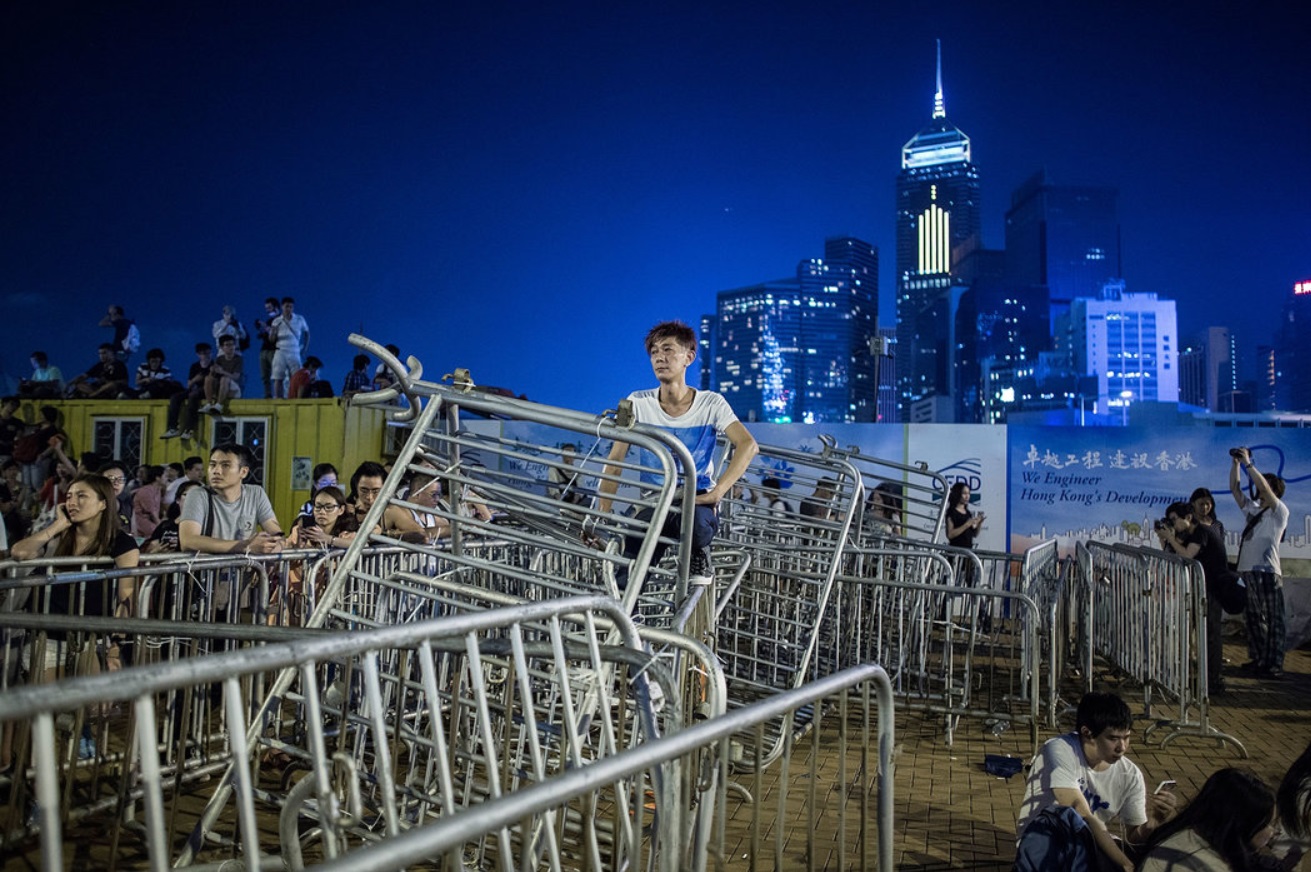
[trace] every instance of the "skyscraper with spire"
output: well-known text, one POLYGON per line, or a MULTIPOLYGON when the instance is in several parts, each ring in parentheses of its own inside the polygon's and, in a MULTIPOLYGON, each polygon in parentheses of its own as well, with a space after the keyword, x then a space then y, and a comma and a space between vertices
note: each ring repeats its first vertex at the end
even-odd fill
POLYGON ((930 122, 903 146, 896 192, 897 343, 895 348, 900 414, 907 421, 912 403, 949 389, 949 349, 944 347, 945 335, 936 335, 942 319, 928 314, 951 290, 956 251, 962 254, 979 245, 980 221, 980 191, 977 169, 972 159, 970 139, 947 118, 942 80, 941 45, 938 40, 936 89, 930 122))

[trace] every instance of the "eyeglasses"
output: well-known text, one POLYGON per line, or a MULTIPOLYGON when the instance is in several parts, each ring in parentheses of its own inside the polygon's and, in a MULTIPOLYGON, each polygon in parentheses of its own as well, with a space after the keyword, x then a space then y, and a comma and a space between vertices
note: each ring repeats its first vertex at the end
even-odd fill
POLYGON ((316 503, 312 505, 313 511, 320 512, 330 512, 335 511, 341 508, 341 503, 316 503))
POLYGON ((106 476, 107 481, 114 485, 125 484, 126 480, 124 476, 118 475, 120 476, 106 476))

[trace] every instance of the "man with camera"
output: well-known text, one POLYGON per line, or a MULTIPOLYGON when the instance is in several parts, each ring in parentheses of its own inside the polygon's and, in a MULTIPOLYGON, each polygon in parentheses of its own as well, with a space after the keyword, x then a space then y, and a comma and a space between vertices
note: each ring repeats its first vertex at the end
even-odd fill
POLYGON ((1282 676, 1286 627, 1280 558, 1278 548, 1289 518, 1289 510, 1282 500, 1286 483, 1277 475, 1260 473, 1255 469, 1249 448, 1231 448, 1230 489, 1247 522, 1241 537, 1237 569, 1244 579, 1247 590, 1246 622, 1250 660, 1240 668, 1261 677, 1276 678, 1282 676), (1246 467, 1252 490, 1250 495, 1243 492, 1240 482, 1239 467, 1246 467))
POLYGON ((1167 507, 1165 518, 1156 521, 1155 530, 1163 548, 1200 563, 1203 571, 1207 596, 1207 681, 1210 695, 1223 694, 1221 624, 1223 611, 1220 602, 1220 588, 1227 573, 1227 557, 1223 541, 1210 527, 1196 522, 1192 505, 1187 502, 1176 502, 1167 507))

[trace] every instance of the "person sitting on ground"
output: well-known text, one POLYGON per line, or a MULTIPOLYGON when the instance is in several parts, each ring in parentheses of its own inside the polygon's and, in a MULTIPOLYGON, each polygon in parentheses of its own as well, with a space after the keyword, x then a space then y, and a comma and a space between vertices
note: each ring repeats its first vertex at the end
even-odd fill
POLYGON ((68 383, 67 394, 70 398, 82 398, 87 399, 115 397, 128 390, 128 373, 124 363, 115 357, 113 345, 105 343, 98 347, 98 361, 83 373, 76 376, 68 383))
POLYGON ((342 387, 341 396, 348 399, 356 394, 371 390, 367 369, 369 357, 363 354, 356 354, 353 359, 353 369, 346 374, 342 387))
POLYGON ((288 389, 288 397, 294 399, 332 398, 333 394, 331 386, 329 382, 320 378, 319 374, 323 364, 316 356, 312 355, 306 358, 303 368, 299 369, 292 375, 288 389))
POLYGON ((146 355, 146 361, 137 367, 134 385, 137 397, 141 399, 167 399, 184 389, 182 385, 174 378, 170 368, 165 365, 165 352, 159 348, 150 348, 146 355))
POLYGON ((204 387, 213 363, 212 356, 212 348, 207 342, 196 343, 195 350, 197 361, 190 366, 187 382, 184 389, 170 398, 166 429, 160 438, 165 439, 180 437, 186 440, 191 440, 200 414, 199 410, 204 394, 204 387))
POLYGON ((33 351, 29 359, 34 371, 31 376, 20 383, 19 396, 26 398, 41 398, 46 399, 62 397, 66 388, 60 367, 50 365, 46 351, 33 351))
MULTIPOLYGON (((381 493, 387 474, 386 469, 378 462, 364 461, 351 477, 351 494, 350 501, 353 505, 358 528, 364 530, 364 519, 373 508, 381 493)), ((402 541, 419 543, 428 541, 423 529, 415 520, 411 513, 396 505, 386 505, 380 521, 370 532, 396 538, 402 541)))
POLYGON ((243 359, 237 352, 237 340, 233 334, 223 334, 219 340, 219 355, 214 360, 204 382, 205 403, 199 407, 199 412, 221 415, 228 400, 240 398, 242 394, 243 372, 243 359))
POLYGON ((208 466, 209 488, 191 490, 183 506, 179 526, 179 543, 182 550, 221 554, 265 554, 281 552, 286 543, 267 494, 261 486, 246 483, 254 463, 249 448, 235 443, 223 443, 212 449, 208 466))
POLYGON ((1224 768, 1212 774, 1192 801, 1173 819, 1163 824, 1151 835, 1137 868, 1141 872, 1208 872, 1212 870, 1232 870, 1236 872, 1253 872, 1279 866, 1274 857, 1260 855, 1275 833, 1277 821, 1274 792, 1253 772, 1236 768, 1224 768))
POLYGON ((151 465, 146 468, 143 479, 133 495, 132 531, 137 537, 147 538, 151 536, 156 528, 162 521, 162 498, 164 487, 163 466, 151 465))
POLYGON ((1175 796, 1167 790, 1148 796, 1142 771, 1127 757, 1133 719, 1127 704, 1115 694, 1091 692, 1081 698, 1076 713, 1076 731, 1046 741, 1032 762, 1018 819, 1016 870, 1024 872, 1081 868, 1098 868, 1099 862, 1131 872, 1134 865, 1108 830, 1108 824, 1117 817, 1125 827, 1129 844, 1140 844, 1174 812, 1175 796))

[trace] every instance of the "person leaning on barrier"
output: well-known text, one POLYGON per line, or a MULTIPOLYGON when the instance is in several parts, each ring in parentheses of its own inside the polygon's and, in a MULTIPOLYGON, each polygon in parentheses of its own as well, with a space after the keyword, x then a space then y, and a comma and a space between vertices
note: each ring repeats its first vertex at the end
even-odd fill
POLYGON ((234 443, 223 443, 211 451, 208 467, 209 488, 194 488, 187 494, 178 526, 180 547, 184 551, 223 554, 257 553, 264 554, 281 552, 285 546, 285 539, 264 488, 245 482, 252 468, 252 458, 247 447, 234 443))
POLYGON ((1246 620, 1250 660, 1241 667, 1261 677, 1277 678, 1282 676, 1286 630, 1279 545, 1289 519, 1289 510, 1282 500, 1285 489, 1284 480, 1275 474, 1262 474, 1255 469, 1249 448, 1233 448, 1231 452, 1230 489, 1247 522, 1241 536, 1237 570, 1243 577, 1247 590, 1246 620), (1246 468, 1253 487, 1252 496, 1243 493, 1240 483, 1240 466, 1246 468))
MULTIPOLYGON (((372 508, 380 495, 387 475, 387 469, 375 461, 364 461, 351 476, 351 494, 348 501, 354 508, 355 519, 361 530, 365 517, 372 508)), ((399 505, 387 505, 378 525, 371 531, 412 543, 424 543, 428 541, 427 533, 415 520, 412 514, 399 505)))
POLYGON ((1013 869, 1023 872, 1061 871, 1078 868, 1097 869, 1100 865, 1132 872, 1135 866, 1108 830, 1108 824, 1117 817, 1124 826, 1129 845, 1140 844, 1174 812, 1175 796, 1167 790, 1148 796, 1142 772, 1127 756, 1133 719, 1127 703, 1112 693, 1085 693, 1076 710, 1076 731, 1046 741, 1031 765, 1018 822, 1017 858, 1013 869))
POLYGON ((1227 559, 1222 541, 1212 529, 1196 522, 1193 508, 1190 503, 1176 502, 1167 507, 1164 523, 1158 522, 1156 532, 1163 548, 1188 559, 1197 561, 1202 566, 1207 596, 1207 676, 1209 692, 1215 694, 1223 692, 1221 623, 1223 616, 1221 589, 1228 575, 1227 559))

